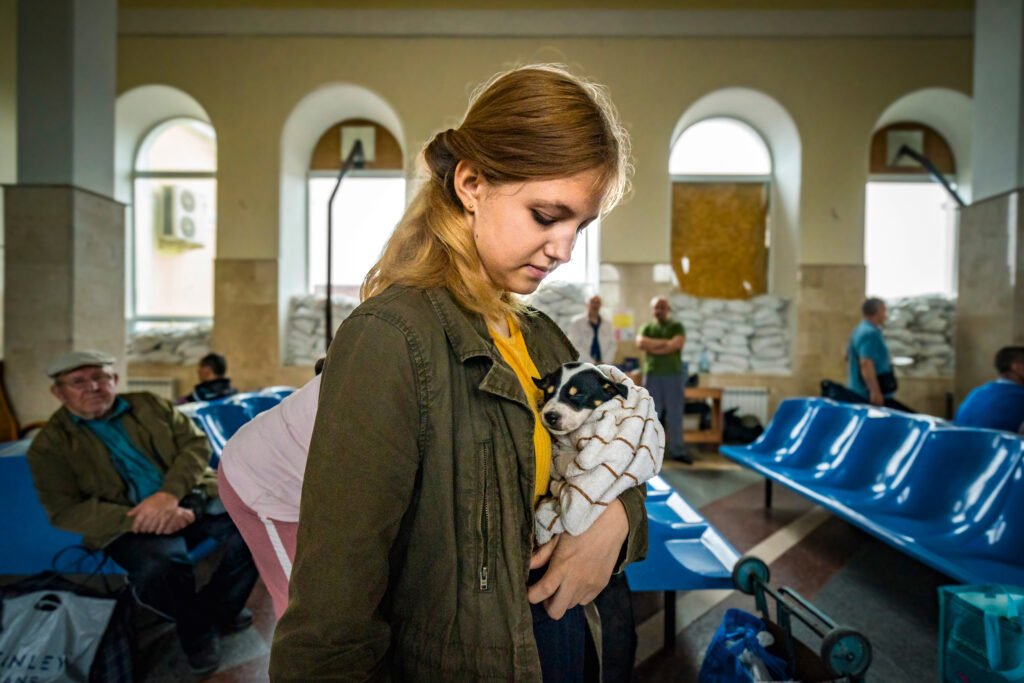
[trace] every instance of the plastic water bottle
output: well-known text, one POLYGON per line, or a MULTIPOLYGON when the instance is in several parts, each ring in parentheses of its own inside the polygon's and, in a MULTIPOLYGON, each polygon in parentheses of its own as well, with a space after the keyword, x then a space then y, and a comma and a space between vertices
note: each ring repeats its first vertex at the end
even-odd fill
POLYGON ((706 348, 702 348, 698 361, 698 372, 702 374, 706 374, 710 372, 710 358, 706 348))

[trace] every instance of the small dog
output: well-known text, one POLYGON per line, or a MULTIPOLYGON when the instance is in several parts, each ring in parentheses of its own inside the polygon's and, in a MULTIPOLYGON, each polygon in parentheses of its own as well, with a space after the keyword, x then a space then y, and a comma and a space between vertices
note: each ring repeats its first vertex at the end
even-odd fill
POLYGON ((595 409, 618 395, 625 399, 628 395, 628 387, 624 384, 614 382, 595 366, 584 362, 569 362, 541 379, 534 379, 534 383, 543 393, 544 399, 540 409, 541 418, 546 428, 555 436, 561 436, 577 430, 590 416, 595 409))
POLYGON ((642 484, 659 472, 664 450, 664 435, 650 396, 644 388, 633 384, 625 374, 613 366, 599 366, 573 361, 535 382, 543 394, 539 407, 540 416, 552 439, 552 458, 548 493, 538 504, 535 515, 535 540, 539 546, 563 531, 576 536, 583 533, 610 503, 625 490, 642 484))

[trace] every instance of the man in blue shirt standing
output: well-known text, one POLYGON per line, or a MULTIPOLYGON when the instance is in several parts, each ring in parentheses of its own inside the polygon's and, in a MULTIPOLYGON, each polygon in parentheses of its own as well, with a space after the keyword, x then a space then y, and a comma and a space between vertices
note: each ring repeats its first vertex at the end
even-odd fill
POLYGON ((887 314, 885 302, 878 298, 867 298, 861 306, 863 319, 853 331, 847 350, 848 371, 848 387, 864 402, 879 406, 885 406, 911 412, 908 408, 894 399, 897 383, 893 372, 890 355, 882 333, 887 314))
POLYGON ((994 364, 999 375, 997 379, 976 388, 970 393, 961 405, 954 421, 958 425, 963 426, 987 428, 1020 433, 1024 424, 1024 346, 1008 346, 1000 349, 995 356, 994 364))

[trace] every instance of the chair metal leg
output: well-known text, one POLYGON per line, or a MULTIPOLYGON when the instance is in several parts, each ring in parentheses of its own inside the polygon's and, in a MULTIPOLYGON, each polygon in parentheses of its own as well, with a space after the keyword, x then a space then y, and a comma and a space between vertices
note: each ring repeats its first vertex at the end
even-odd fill
POLYGON ((765 496, 764 494, 765 508, 767 509, 771 509, 772 503, 773 483, 771 479, 766 478, 765 481, 765 496))
POLYGON ((669 651, 674 650, 676 639, 676 591, 664 591, 664 649, 669 651))

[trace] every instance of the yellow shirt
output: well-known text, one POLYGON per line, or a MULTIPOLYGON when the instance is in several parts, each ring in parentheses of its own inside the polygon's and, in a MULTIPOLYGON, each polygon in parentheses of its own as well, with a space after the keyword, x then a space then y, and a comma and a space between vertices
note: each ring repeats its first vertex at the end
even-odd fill
POLYGON ((523 389, 535 417, 533 438, 535 451, 536 475, 535 483, 534 504, 548 492, 551 463, 551 438, 541 422, 539 407, 543 395, 533 382, 533 378, 539 378, 539 372, 529 355, 520 327, 513 318, 509 318, 510 337, 505 337, 499 332, 488 328, 498 350, 503 358, 515 373, 523 389))

